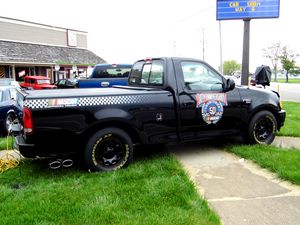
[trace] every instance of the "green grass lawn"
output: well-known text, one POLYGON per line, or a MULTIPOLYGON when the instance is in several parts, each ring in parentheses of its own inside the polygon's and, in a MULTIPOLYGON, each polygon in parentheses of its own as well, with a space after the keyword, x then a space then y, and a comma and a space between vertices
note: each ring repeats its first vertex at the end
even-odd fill
POLYGON ((177 161, 168 153, 155 153, 155 154, 139 156, 128 168, 113 172, 89 173, 77 167, 66 168, 55 170, 51 170, 47 167, 47 163, 42 161, 26 161, 17 168, 9 170, 0 175, 0 211, 1 225, 10 224, 31 224, 61 224, 65 225, 102 224, 139 224, 147 225, 160 224, 164 225, 171 224, 220 224, 219 217, 209 209, 207 202, 199 197, 193 185, 177 161))
POLYGON ((0 150, 5 150, 14 148, 13 147, 13 139, 10 135, 9 137, 4 137, 0 138, 0 150))
POLYGON ((261 167, 266 168, 273 172, 277 174, 279 178, 292 182, 292 183, 300 185, 300 151, 284 149, 279 148, 271 146, 263 145, 255 145, 251 146, 245 145, 238 145, 232 146, 227 147, 227 150, 240 156, 244 158, 249 159, 255 162, 261 166, 261 167))
MULTIPOLYGON (((300 78, 292 78, 294 79, 290 79, 289 78, 288 83, 300 83, 300 78)), ((277 82, 281 83, 285 83, 286 81, 285 77, 284 80, 282 77, 281 79, 277 79, 276 83, 277 82)), ((271 81, 274 82, 274 80, 271 81)))
POLYGON ((294 102, 283 102, 283 109, 286 110, 286 119, 284 125, 278 134, 280 136, 287 136, 300 137, 300 103, 294 102))

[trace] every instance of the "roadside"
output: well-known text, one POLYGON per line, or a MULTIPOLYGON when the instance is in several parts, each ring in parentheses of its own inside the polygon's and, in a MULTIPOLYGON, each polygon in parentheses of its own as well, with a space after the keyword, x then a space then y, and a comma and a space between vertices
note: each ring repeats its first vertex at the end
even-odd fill
MULTIPOLYGON (((296 225, 300 224, 300 187, 278 179, 276 175, 260 167, 254 163, 227 152, 223 150, 224 146, 211 144, 205 144, 174 146, 169 149, 181 163, 188 173, 200 194, 204 197, 220 216, 223 224, 230 225, 251 225, 255 224, 266 225, 275 225, 279 224, 292 225, 296 225)), ((277 137, 273 145, 296 148, 300 149, 300 138, 277 137)))
POLYGON ((268 89, 270 89, 278 91, 281 97, 281 100, 284 101, 289 101, 300 102, 300 84, 298 83, 283 83, 271 82, 270 87, 265 87, 268 89))
POLYGON ((300 150, 300 138, 298 137, 289 137, 277 136, 272 144, 274 146, 282 148, 287 148, 291 149, 300 150))

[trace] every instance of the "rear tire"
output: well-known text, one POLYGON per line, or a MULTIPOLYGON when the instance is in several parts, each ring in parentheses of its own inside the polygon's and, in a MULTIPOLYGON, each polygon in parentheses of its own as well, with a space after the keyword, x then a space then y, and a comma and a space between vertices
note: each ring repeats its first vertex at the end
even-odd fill
POLYGON ((250 144, 271 144, 275 138, 276 133, 277 129, 277 124, 276 120, 274 116, 271 112, 267 111, 261 111, 256 114, 252 118, 248 128, 248 132, 245 137, 246 141, 250 144))
POLYGON ((95 133, 89 140, 86 146, 84 154, 85 163, 87 167, 90 171, 111 171, 119 169, 127 166, 132 161, 133 155, 133 147, 131 139, 127 133, 122 130, 118 128, 110 127, 101 130, 95 133))

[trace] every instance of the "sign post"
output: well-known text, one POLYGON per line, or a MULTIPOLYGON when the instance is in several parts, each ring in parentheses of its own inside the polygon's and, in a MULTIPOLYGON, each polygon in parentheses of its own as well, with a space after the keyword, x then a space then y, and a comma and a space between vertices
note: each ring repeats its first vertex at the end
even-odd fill
POLYGON ((249 66, 250 40, 250 19, 245 19, 244 22, 244 26, 243 45, 243 50, 242 63, 241 80, 241 84, 244 85, 248 85, 249 81, 249 66))
POLYGON ((249 69, 249 59, 250 37, 250 19, 267 18, 278 18, 279 16, 280 0, 234 0, 236 1, 228 0, 217 0, 217 12, 216 14, 217 20, 224 20, 243 19, 244 21, 243 51, 242 68, 242 74, 241 85, 248 85, 249 69))

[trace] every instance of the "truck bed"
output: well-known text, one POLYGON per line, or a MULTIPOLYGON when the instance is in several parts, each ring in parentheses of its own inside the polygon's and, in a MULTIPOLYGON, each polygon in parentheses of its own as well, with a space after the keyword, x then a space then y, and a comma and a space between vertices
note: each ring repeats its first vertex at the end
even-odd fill
POLYGON ((103 96, 107 96, 130 95, 138 95, 149 94, 149 91, 151 91, 151 94, 168 92, 160 89, 150 88, 131 87, 123 86, 118 86, 120 87, 104 88, 106 89, 96 88, 92 88, 72 89, 68 89, 38 90, 40 91, 31 90, 23 91, 22 93, 25 98, 29 100, 29 99, 60 98, 89 97, 98 96, 96 97, 103 96))

